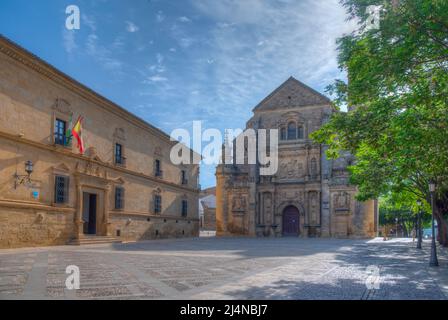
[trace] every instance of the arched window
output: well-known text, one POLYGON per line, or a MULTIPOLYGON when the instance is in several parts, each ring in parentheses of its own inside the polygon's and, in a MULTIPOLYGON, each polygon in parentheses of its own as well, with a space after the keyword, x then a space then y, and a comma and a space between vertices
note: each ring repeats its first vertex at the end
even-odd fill
POLYGON ((298 129, 298 139, 304 139, 304 128, 303 126, 299 126, 298 129))
POLYGON ((280 140, 287 140, 287 134, 286 127, 285 129, 284 127, 280 129, 280 140))
POLYGON ((296 140, 297 138, 297 127, 295 123, 293 122, 292 122, 288 124, 288 140, 296 140))

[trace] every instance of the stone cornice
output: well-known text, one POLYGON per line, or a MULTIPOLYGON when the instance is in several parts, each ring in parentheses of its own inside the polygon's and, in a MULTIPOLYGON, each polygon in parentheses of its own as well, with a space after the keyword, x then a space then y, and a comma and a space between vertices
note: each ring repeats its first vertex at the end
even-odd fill
POLYGON ((0 34, 0 52, 26 67, 31 69, 55 82, 56 85, 61 85, 70 91, 79 95, 105 110, 116 115, 121 118, 146 131, 162 139, 167 143, 171 145, 177 144, 177 141, 171 141, 170 136, 161 130, 155 127, 144 120, 131 113, 115 103, 97 93, 91 89, 64 73, 30 52, 16 44, 7 38, 0 34))
POLYGON ((85 161, 89 161, 97 165, 108 169, 112 171, 119 172, 123 174, 127 174, 135 177, 148 180, 156 184, 162 185, 169 188, 172 188, 186 192, 195 193, 201 192, 197 189, 195 189, 173 183, 137 172, 121 167, 114 166, 108 163, 101 162, 78 154, 73 153, 70 151, 53 145, 49 145, 34 141, 14 135, 0 131, 0 137, 19 143, 22 143, 34 147, 63 155, 71 158, 85 161))

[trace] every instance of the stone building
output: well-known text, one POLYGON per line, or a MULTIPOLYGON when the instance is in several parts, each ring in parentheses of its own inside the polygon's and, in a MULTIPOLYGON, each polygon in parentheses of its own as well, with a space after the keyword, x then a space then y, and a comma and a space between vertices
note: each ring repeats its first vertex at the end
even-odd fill
POLYGON ((176 166, 171 163, 169 155, 173 143, 168 135, 74 80, 5 38, 0 37, 0 247, 14 247, 74 244, 104 241, 127 241, 171 237, 190 237, 199 235, 198 202, 199 197, 198 182, 199 169, 197 165, 176 166), (80 154, 75 141, 69 142, 64 132, 71 127, 70 117, 75 121, 80 115, 84 118, 82 133, 86 146, 86 153, 80 154))
POLYGON ((200 224, 201 230, 208 231, 216 231, 216 189, 215 187, 209 188, 201 191, 199 202, 199 208, 200 224))
POLYGON ((315 143, 309 138, 310 134, 326 122, 334 110, 329 99, 295 79, 290 78, 266 98, 253 110, 254 114, 247 124, 247 129, 279 129, 278 165, 278 172, 272 176, 261 176, 259 165, 235 164, 235 159, 218 166, 216 174, 217 180, 217 210, 216 215, 218 236, 240 235, 265 237, 274 236, 328 237, 375 237, 377 230, 378 210, 377 201, 359 202, 355 200, 356 188, 349 184, 347 168, 354 159, 348 154, 337 160, 326 159, 325 146, 315 143))

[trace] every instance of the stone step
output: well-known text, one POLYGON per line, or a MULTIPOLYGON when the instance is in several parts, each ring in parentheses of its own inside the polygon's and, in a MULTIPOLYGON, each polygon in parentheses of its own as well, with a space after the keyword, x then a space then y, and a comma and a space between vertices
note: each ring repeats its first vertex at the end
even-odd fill
POLYGON ((80 246, 83 245, 103 244, 114 243, 121 243, 123 242, 115 237, 109 236, 84 236, 78 239, 73 239, 67 244, 72 245, 80 246))

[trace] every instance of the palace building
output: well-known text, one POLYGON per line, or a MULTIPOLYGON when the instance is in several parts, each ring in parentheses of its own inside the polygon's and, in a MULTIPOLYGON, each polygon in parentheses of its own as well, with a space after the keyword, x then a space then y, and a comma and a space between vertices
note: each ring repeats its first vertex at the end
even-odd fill
POLYGON ((330 115, 335 111, 329 99, 295 79, 290 78, 264 100, 253 110, 254 114, 247 124, 247 129, 279 129, 278 170, 274 176, 261 176, 259 165, 235 164, 235 158, 218 166, 216 174, 217 179, 216 202, 216 223, 218 236, 247 236, 270 237, 282 236, 363 238, 376 236, 378 221, 378 206, 377 201, 358 202, 355 198, 357 191, 356 186, 350 185, 347 167, 355 160, 348 153, 338 160, 330 160, 325 157, 326 147, 312 141, 309 136, 329 119, 330 115))
POLYGON ((170 151, 175 142, 165 133, 91 90, 7 39, 0 36, 0 248, 128 241, 175 237, 193 237, 199 234, 198 204, 199 200, 199 165, 176 166, 170 162, 170 151), (75 135, 80 135, 85 150, 81 150, 75 135), (71 136, 78 119, 81 121, 71 136))

